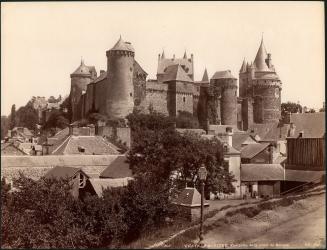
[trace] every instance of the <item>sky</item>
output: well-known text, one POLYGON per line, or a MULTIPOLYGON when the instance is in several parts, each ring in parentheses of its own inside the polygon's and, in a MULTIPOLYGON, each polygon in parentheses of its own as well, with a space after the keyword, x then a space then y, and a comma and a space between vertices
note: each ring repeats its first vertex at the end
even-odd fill
POLYGON ((272 54, 272 61, 282 82, 282 102, 290 101, 297 102, 304 106, 317 109, 321 108, 325 99, 324 9, 323 2, 60 2, 18 2, 16 3, 1 3, 1 115, 9 115, 12 104, 16 104, 16 108, 25 105, 32 96, 68 96, 70 89, 70 75, 79 65, 82 57, 86 64, 95 66, 99 75, 100 68, 106 70, 106 51, 113 47, 121 35, 124 40, 131 42, 136 51, 135 58, 149 75, 148 79, 154 79, 156 75, 158 56, 164 49, 166 57, 182 57, 186 49, 187 55, 194 54, 195 80, 200 80, 206 67, 210 77, 217 71, 230 69, 234 76, 238 78, 239 71, 244 57, 247 61, 253 61, 260 44, 262 34, 267 52, 272 54))

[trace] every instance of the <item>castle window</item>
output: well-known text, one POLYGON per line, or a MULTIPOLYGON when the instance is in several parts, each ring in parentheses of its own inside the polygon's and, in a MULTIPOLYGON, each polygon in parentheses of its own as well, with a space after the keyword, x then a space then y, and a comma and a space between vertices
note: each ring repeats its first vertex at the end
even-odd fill
POLYGON ((130 69, 131 73, 133 69, 132 68, 131 66, 130 69))
POLYGON ((133 96, 131 92, 130 95, 131 98, 133 96))
POLYGON ((185 104, 186 99, 187 98, 183 97, 183 101, 185 104))

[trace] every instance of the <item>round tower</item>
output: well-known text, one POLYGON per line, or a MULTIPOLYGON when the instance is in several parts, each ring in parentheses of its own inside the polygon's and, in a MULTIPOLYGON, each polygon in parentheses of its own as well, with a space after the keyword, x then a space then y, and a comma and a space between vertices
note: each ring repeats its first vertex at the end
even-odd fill
POLYGON ((263 123, 278 122, 281 117, 281 82, 277 74, 273 73, 269 73, 264 75, 254 81, 254 86, 253 90, 254 98, 254 122, 259 123, 263 123))
POLYGON ((212 79, 213 84, 214 84, 220 88, 221 99, 220 100, 221 122, 222 125, 233 125, 237 126, 237 79, 232 75, 230 70, 225 71, 217 72, 216 72, 212 79))
POLYGON ((82 114, 81 106, 80 101, 80 100, 84 90, 85 92, 87 88, 87 86, 96 76, 96 72, 94 68, 95 67, 90 67, 85 65, 83 60, 81 60, 81 63, 79 67, 70 75, 71 79, 71 84, 70 99, 72 110, 72 121, 75 121, 81 118, 82 114))
POLYGON ((134 103, 133 99, 134 93, 133 83, 134 57, 135 53, 133 48, 130 43, 124 41, 120 38, 113 48, 106 52, 107 58, 107 64, 108 80, 106 100, 106 113, 110 118, 117 119, 124 118, 130 113, 132 113, 134 107, 134 103))

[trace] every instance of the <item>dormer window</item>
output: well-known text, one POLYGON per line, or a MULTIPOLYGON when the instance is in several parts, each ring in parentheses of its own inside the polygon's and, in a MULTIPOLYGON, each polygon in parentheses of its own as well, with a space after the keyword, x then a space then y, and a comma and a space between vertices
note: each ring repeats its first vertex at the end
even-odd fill
POLYGON ((78 146, 78 151, 81 153, 85 153, 85 148, 84 147, 78 146))

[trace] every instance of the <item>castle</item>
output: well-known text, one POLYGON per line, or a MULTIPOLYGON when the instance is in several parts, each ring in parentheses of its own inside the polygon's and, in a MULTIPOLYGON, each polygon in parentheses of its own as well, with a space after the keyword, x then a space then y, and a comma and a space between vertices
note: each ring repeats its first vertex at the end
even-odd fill
POLYGON ((205 70, 201 81, 194 81, 194 58, 192 53, 189 58, 185 52, 183 58, 166 58, 164 51, 158 55, 158 66, 156 79, 147 79, 147 74, 135 59, 135 51, 131 44, 120 38, 111 50, 106 51, 107 61, 107 71, 101 70, 98 77, 94 66, 86 66, 83 61, 79 67, 71 74, 71 90, 70 97, 72 108, 73 121, 85 118, 91 113, 99 113, 113 119, 124 119, 134 108, 147 112, 152 109, 167 115, 175 117, 182 111, 190 113, 197 117, 202 128, 207 128, 209 124, 234 126, 241 130, 249 130, 253 124, 278 123, 281 116, 281 82, 272 63, 271 54, 267 53, 262 39, 261 43, 253 63, 249 63, 244 60, 239 73, 239 96, 237 96, 237 78, 233 76, 229 70, 216 72, 209 81, 207 70, 205 70))

